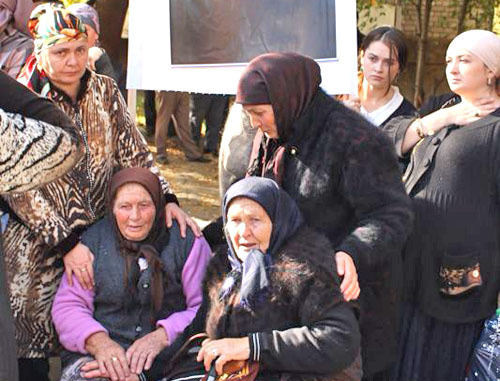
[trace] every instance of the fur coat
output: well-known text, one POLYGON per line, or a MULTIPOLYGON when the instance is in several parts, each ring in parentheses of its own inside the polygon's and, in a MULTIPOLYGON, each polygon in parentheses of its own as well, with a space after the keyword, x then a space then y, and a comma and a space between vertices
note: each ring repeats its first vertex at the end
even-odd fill
MULTIPOLYGON (((285 142, 278 141, 285 149, 282 161, 282 186, 296 202, 309 226, 323 233, 329 240, 335 251, 344 251, 352 257, 357 268, 361 291, 360 295, 363 371, 368 375, 386 369, 396 358, 399 294, 401 279, 401 250, 410 231, 412 219, 411 202, 404 189, 394 148, 384 134, 358 114, 332 99, 320 89, 316 93, 309 105, 299 118, 293 122, 285 142)), ((274 177, 264 169, 274 157, 262 150, 250 171, 251 175, 274 177)))
POLYGON ((250 358, 259 362, 260 367, 258 379, 270 380, 277 379, 300 380, 354 380, 360 378, 360 366, 350 371, 356 373, 349 378, 344 374, 337 374, 354 362, 359 352, 360 336, 353 306, 344 302, 341 295, 333 256, 328 241, 316 232, 302 227, 295 237, 286 244, 273 259, 273 265, 270 271, 271 290, 250 310, 238 304, 238 293, 240 283, 236 283, 231 293, 221 301, 219 293, 228 271, 226 250, 217 253, 207 270, 205 288, 208 304, 205 329, 208 335, 214 339, 246 336, 250 337, 250 358))

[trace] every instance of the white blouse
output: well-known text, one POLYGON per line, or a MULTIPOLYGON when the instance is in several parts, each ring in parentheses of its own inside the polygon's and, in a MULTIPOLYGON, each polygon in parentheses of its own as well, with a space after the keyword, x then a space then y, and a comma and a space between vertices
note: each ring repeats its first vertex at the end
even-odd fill
POLYGON ((391 86, 394 91, 394 95, 386 104, 371 112, 366 111, 366 109, 361 105, 360 112, 365 118, 378 127, 398 109, 403 102, 404 98, 400 93, 398 86, 391 86))

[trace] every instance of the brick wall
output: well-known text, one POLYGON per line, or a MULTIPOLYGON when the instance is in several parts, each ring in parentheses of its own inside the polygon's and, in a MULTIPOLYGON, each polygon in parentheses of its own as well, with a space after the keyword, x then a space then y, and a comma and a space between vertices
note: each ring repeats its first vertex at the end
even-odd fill
MULTIPOLYGON (((450 40, 457 34, 457 16, 452 13, 458 13, 458 8, 456 4, 459 0, 434 0, 432 5, 431 18, 429 25, 429 39, 443 39, 450 40)), ((400 19, 399 26, 407 35, 415 35, 417 32, 417 15, 415 7, 407 2, 402 2, 402 5, 398 6, 400 9, 400 19)), ((482 25, 476 25, 476 22, 472 20, 466 20, 466 29, 477 28, 488 28, 488 24, 482 25)), ((473 11, 478 14, 482 12, 480 8, 473 11)))
MULTIPOLYGON (((456 33, 457 27, 456 19, 450 17, 454 9, 452 6, 453 0, 434 0, 429 27, 429 38, 432 39, 450 38, 456 33), (445 16, 447 19, 445 24, 444 20, 445 16)), ((405 4, 401 6, 401 19, 400 28, 408 35, 416 35, 418 32, 418 28, 417 13, 415 7, 411 4, 405 4)))

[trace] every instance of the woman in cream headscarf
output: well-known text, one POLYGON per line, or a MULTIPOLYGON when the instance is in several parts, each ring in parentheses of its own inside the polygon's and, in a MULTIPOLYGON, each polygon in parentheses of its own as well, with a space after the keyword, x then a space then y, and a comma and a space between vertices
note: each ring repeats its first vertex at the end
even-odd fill
POLYGON ((406 287, 406 296, 403 317, 400 360, 394 379, 399 381, 412 380, 462 380, 465 376, 465 370, 484 319, 493 314, 497 304, 500 281, 500 103, 499 87, 500 67, 500 38, 490 31, 472 30, 461 34, 452 41, 446 53, 446 72, 448 83, 454 95, 443 103, 422 107, 434 111, 426 115, 423 111, 420 118, 399 118, 389 122, 385 129, 394 142, 398 154, 403 157, 411 153, 411 160, 404 177, 406 189, 413 200, 416 214, 414 230, 407 243, 404 255, 406 287))

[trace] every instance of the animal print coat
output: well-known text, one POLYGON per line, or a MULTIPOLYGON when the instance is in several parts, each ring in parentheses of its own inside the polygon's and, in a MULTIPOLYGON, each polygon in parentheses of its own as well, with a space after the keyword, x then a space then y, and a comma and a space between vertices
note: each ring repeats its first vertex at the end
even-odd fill
MULTIPOLYGON (((77 242, 78 234, 102 216, 105 211, 107 187, 114 172, 122 168, 136 166, 149 167, 153 172, 158 173, 146 143, 129 115, 125 102, 116 84, 112 79, 87 71, 82 78, 81 88, 75 105, 64 92, 55 88, 51 91, 51 99, 75 122, 84 142, 84 157, 67 175, 36 190, 6 197, 7 202, 18 218, 10 221, 4 234, 4 248, 18 348, 18 357, 29 358, 47 357, 54 349, 54 332, 50 316, 51 303, 63 270, 62 256, 77 242)), ((169 184, 162 178, 164 191, 169 192, 169 184)))
POLYGON ((60 127, 55 127, 44 122, 23 117, 23 115, 7 113, 0 108, 0 194, 15 192, 23 192, 37 186, 54 180, 65 174, 81 157, 81 152, 77 145, 76 137, 60 127))
MULTIPOLYGON (((67 124, 63 127, 51 125, 34 119, 26 118, 19 114, 8 113, 0 108, 0 193, 25 191, 48 181, 52 181, 66 173, 81 157, 81 147, 75 129, 67 124)), ((0 354, 0 380, 18 380, 16 352, 12 350, 15 346, 13 323, 11 315, 6 287, 1 237, 0 233, 0 354)), ((0 74, 0 87, 3 91, 15 92, 23 86, 17 85, 17 89, 12 89, 5 85, 2 80, 6 74, 0 74)), ((54 105, 48 105, 50 110, 63 114, 54 105)), ((47 104, 45 100, 37 99, 34 104, 47 104)), ((0 107, 9 106, 0 100, 0 107)))

